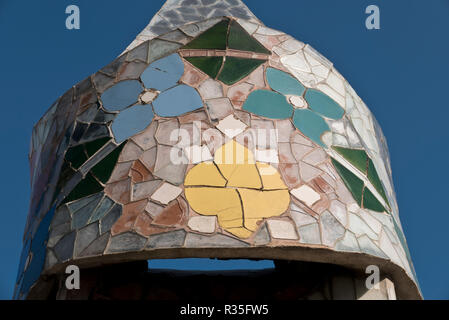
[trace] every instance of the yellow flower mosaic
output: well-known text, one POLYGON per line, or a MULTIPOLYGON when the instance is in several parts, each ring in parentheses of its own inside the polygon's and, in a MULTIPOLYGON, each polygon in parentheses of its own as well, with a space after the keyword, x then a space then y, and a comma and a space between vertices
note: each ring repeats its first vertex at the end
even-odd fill
POLYGON ((255 161, 253 153, 245 147, 232 140, 216 151, 214 161, 201 163, 192 168, 188 173, 185 179, 185 193, 187 200, 194 211, 202 215, 217 216, 219 225, 225 230, 240 238, 249 238, 257 228, 257 222, 263 219, 282 215, 288 208, 290 201, 290 197, 288 189, 277 170, 269 164, 255 161))

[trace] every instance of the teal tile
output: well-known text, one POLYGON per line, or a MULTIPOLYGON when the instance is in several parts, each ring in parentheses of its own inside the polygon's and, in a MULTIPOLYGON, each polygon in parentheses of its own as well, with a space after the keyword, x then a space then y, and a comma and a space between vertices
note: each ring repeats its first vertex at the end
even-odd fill
POLYGON ((339 106, 335 101, 325 94, 320 91, 313 89, 309 89, 306 93, 305 98, 308 103, 310 108, 316 112, 328 118, 334 119, 336 120, 341 119, 344 114, 344 109, 339 106))
POLYGON ((322 147, 326 147, 326 145, 322 142, 321 137, 327 131, 331 131, 328 125, 324 119, 313 111, 306 109, 296 109, 293 118, 293 122, 296 128, 309 138, 322 147))
POLYGON ((245 102, 242 109, 263 117, 274 119, 284 119, 292 117, 293 107, 287 102, 286 97, 273 91, 265 90, 256 90, 250 94, 248 98, 245 102))
POLYGON ((293 95, 302 96, 306 88, 297 80, 290 75, 280 70, 272 68, 267 68, 266 76, 268 83, 272 89, 282 94, 287 95, 293 95))

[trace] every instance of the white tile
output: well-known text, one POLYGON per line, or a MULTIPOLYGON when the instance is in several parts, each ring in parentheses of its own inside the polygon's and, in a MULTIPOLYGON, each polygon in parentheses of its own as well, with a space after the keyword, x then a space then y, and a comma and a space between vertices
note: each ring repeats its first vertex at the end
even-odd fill
POLYGON ((215 232, 217 216, 196 216, 189 219, 188 226, 191 230, 204 233, 213 233, 215 232))
POLYGON ((344 96, 345 94, 345 88, 343 80, 340 77, 339 78, 333 70, 329 75, 328 79, 327 80, 327 84, 335 90, 341 95, 344 96))
POLYGON ((182 189, 178 187, 168 183, 164 183, 151 197, 151 199, 159 202, 163 204, 167 204, 178 197, 182 192, 183 191, 182 189))
POLYGON ((241 121, 234 118, 233 115, 229 115, 229 116, 222 120, 221 120, 217 126, 218 129, 231 139, 243 132, 246 128, 248 126, 241 121))
POLYGON ((255 155, 256 161, 268 163, 279 163, 278 151, 274 149, 261 150, 257 149, 256 150, 255 155))
POLYGON ((341 121, 335 121, 331 123, 331 127, 332 131, 336 133, 341 135, 345 135, 346 131, 345 132, 345 127, 344 122, 340 120, 341 121))
POLYGON ((359 214, 363 219, 370 227, 372 230, 378 234, 381 232, 382 224, 379 222, 365 210, 361 210, 360 209, 359 214))
POLYGON ((273 220, 268 220, 267 223, 270 233, 272 237, 278 239, 293 240, 297 240, 298 236, 292 223, 288 222, 289 221, 273 220))
POLYGON ((142 95, 140 99, 144 104, 148 104, 154 101, 156 97, 157 97, 159 93, 155 91, 147 91, 142 95))
POLYGON ((305 213, 302 213, 297 211, 291 210, 290 213, 291 216, 298 228, 299 227, 317 222, 316 219, 309 215, 305 213))
POLYGON ((257 31, 256 33, 258 34, 270 36, 281 35, 284 33, 273 29, 272 29, 262 26, 260 26, 257 31))
POLYGON ((378 240, 378 236, 362 219, 358 216, 352 213, 349 213, 349 225, 348 227, 350 231, 354 233, 357 237, 359 237, 365 234, 370 238, 373 240, 378 240))
POLYGON ((309 73, 311 72, 310 66, 308 64, 302 52, 301 51, 297 53, 292 55, 285 56, 281 58, 281 62, 286 65, 296 70, 297 71, 309 73))
POLYGON ((294 53, 304 48, 305 44, 295 39, 291 38, 292 39, 289 39, 280 44, 281 47, 286 50, 292 52, 290 53, 294 53))
POLYGON ((246 20, 242 19, 238 19, 238 23, 250 34, 252 35, 257 29, 259 26, 259 25, 249 22, 246 20))
POLYGON ((201 96, 204 100, 219 98, 224 97, 222 85, 219 82, 209 78, 205 81, 199 86, 198 91, 200 92, 201 96))
POLYGON ((347 210, 345 205, 341 202, 337 200, 334 200, 330 202, 329 210, 340 223, 344 226, 346 226, 348 221, 347 214, 347 210))
POLYGON ((304 98, 299 96, 290 96, 289 99, 290 103, 296 108, 303 109, 308 107, 308 105, 304 98))
POLYGON ((292 190, 289 192, 299 200, 304 203, 309 207, 313 206, 313 204, 314 204, 321 199, 320 194, 308 186, 304 185, 300 187, 292 190))
POLYGON ((402 262, 393 246, 390 241, 388 237, 384 231, 382 231, 380 235, 379 244, 382 251, 386 253, 386 254, 391 260, 391 261, 400 266, 402 266, 402 262))
POLYGON ((211 160, 213 160, 213 156, 212 156, 208 147, 206 146, 192 145, 194 146, 189 146, 184 148, 185 152, 185 154, 189 160, 189 163, 194 164, 211 160))

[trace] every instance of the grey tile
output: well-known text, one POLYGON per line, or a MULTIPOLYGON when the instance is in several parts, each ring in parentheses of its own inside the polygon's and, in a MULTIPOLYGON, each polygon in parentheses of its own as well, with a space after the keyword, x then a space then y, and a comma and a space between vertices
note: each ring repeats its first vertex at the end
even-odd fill
POLYGON ((62 224, 64 224, 70 222, 71 218, 70 213, 66 205, 63 206, 59 207, 56 211, 51 224, 51 228, 53 228, 62 224))
POLYGON ((115 222, 119 219, 122 214, 122 209, 121 205, 117 204, 114 205, 114 206, 105 217, 102 218, 100 222, 100 233, 103 234, 106 232, 110 231, 110 230, 115 222))
MULTIPOLYGON (((92 214, 98 205, 101 199, 101 197, 97 197, 96 199, 77 211, 73 214, 72 223, 72 230, 83 228, 88 222, 92 214)), ((100 192, 100 196, 102 195, 100 192)))
POLYGON ((312 224, 306 225, 298 228, 298 232, 300 236, 300 241, 301 243, 310 244, 321 244, 320 229, 318 223, 314 223, 312 224))
POLYGON ((104 251, 106 247, 110 237, 110 233, 109 232, 104 234, 92 242, 84 251, 79 254, 79 257, 84 257, 95 256, 103 254, 104 251))
POLYGON ((72 258, 73 254, 75 238, 76 238, 76 232, 74 231, 69 234, 65 236, 58 242, 54 248, 54 251, 56 255, 61 262, 63 262, 72 258))
POLYGON ((263 226, 258 232, 255 236, 253 241, 254 245, 258 246, 262 246, 267 244, 271 242, 271 241, 266 224, 263 225, 263 226))
POLYGON ((150 42, 149 57, 149 61, 147 62, 151 63, 170 54, 174 52, 181 47, 181 44, 179 44, 162 40, 158 39, 156 39, 151 41, 150 42))
POLYGON ((106 195, 101 201, 100 203, 91 216, 89 223, 90 222, 95 222, 103 218, 106 214, 113 206, 116 203, 108 197, 106 195))
POLYGON ((146 247, 147 248, 167 248, 182 247, 184 243, 186 236, 186 232, 183 230, 177 230, 177 231, 159 234, 159 235, 150 236, 149 241, 146 247))
POLYGON ((55 246, 62 237, 71 231, 71 223, 69 222, 57 226, 51 229, 49 236, 48 243, 47 241, 47 246, 51 248, 51 247, 55 246))
POLYGON ((361 251, 367 254, 375 256, 384 258, 385 259, 389 259, 378 246, 376 246, 373 242, 368 236, 364 235, 360 237, 359 236, 358 241, 361 251))
POLYGON ((74 257, 78 257, 78 255, 90 245, 94 240, 98 238, 99 234, 99 227, 98 222, 89 225, 81 229, 77 232, 77 234, 74 251, 74 257))
POLYGON ((148 58, 149 47, 149 43, 148 41, 140 45, 132 50, 128 52, 128 55, 126 60, 129 61, 139 60, 143 62, 147 62, 148 58))
POLYGON ((115 253, 129 251, 138 251, 142 249, 145 245, 148 239, 146 238, 134 233, 128 232, 112 237, 109 245, 106 252, 109 253, 115 253))
POLYGON ((222 248, 231 247, 246 247, 250 245, 245 242, 223 235, 219 234, 211 236, 206 236, 198 234, 190 233, 186 236, 185 247, 194 248, 224 247, 222 248))
POLYGON ((328 246, 333 247, 336 241, 344 236, 346 230, 330 212, 326 211, 321 214, 320 221, 321 228, 322 232, 322 236, 323 244, 328 246))

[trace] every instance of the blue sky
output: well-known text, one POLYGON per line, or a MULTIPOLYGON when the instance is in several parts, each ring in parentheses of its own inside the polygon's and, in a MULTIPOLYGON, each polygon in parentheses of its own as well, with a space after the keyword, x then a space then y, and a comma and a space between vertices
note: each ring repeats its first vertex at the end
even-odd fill
MULTIPOLYGON (((449 29, 449 1, 388 0, 276 0, 271 7, 269 0, 245 0, 246 4, 267 26, 281 30, 314 47, 332 61, 371 109, 381 125, 389 143, 393 173, 402 222, 425 299, 449 299, 449 262, 447 230, 449 223, 448 209, 444 202, 448 195, 449 171, 446 167, 449 110, 447 101, 449 66, 449 43, 444 36, 449 29), (365 28, 365 7, 376 3, 381 9, 381 30, 369 31, 365 28)), ((0 127, 0 133, 4 148, 0 159, 3 181, 0 187, 3 206, 0 228, 0 299, 9 299, 12 295, 21 246, 21 241, 29 203, 29 170, 27 158, 32 127, 55 100, 72 86, 115 59, 147 24, 162 4, 164 0, 80 0, 38 1, 0 0, 0 92, 3 123, 0 127), (71 32, 65 28, 65 7, 71 4, 77 4, 81 10, 81 30, 71 32)))

